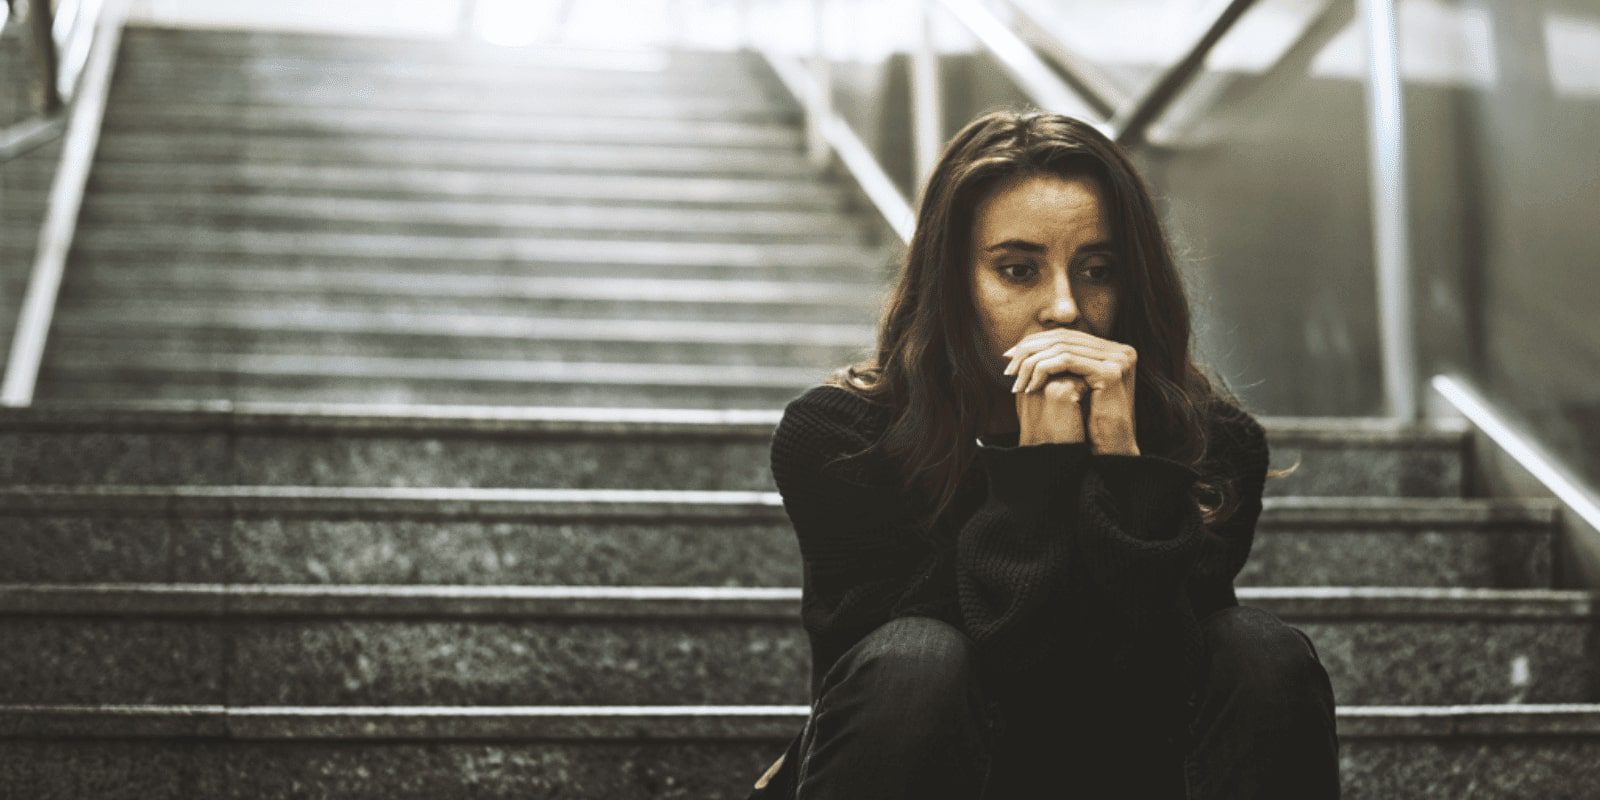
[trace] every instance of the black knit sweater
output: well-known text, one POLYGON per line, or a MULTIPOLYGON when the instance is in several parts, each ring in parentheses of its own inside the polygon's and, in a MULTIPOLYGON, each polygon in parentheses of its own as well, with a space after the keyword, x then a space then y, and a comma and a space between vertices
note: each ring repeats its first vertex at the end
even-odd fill
MULTIPOLYGON (((1240 501, 1232 516, 1209 528, 1188 494, 1200 474, 1186 465, 1159 455, 1094 454, 1087 442, 1017 445, 1017 434, 980 437, 975 457, 951 506, 931 533, 915 527, 923 501, 900 489, 900 474, 880 452, 834 461, 871 445, 889 422, 890 409, 836 386, 817 385, 789 403, 771 441, 771 469, 799 542, 804 568, 801 616, 811 644, 811 697, 814 704, 826 670, 855 642, 889 619, 910 615, 934 616, 960 628, 977 645, 986 685, 1006 710, 1010 729, 1034 730, 1027 740, 1041 742, 1064 704, 1097 703, 1124 719, 1158 727, 1176 725, 1206 663, 1197 620, 1219 608, 1237 604, 1232 582, 1247 558, 1259 514, 1268 450, 1263 429, 1246 411, 1220 403, 1210 417, 1211 459, 1231 472, 1240 501)), ((797 734, 782 769, 758 797, 791 797, 797 734)))

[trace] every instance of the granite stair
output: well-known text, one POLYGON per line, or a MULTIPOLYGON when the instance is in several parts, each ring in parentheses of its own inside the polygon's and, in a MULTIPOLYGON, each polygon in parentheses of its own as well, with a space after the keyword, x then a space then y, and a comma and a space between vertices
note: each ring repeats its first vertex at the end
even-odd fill
MULTIPOLYGON (((310 35, 129 29, 36 405, 0 410, 0 720, 0 796, 99 798, 743 797, 805 719, 808 652, 798 618, 799 554, 769 471, 769 443, 783 404, 870 341, 884 252, 838 187, 805 164, 794 110, 748 57, 715 54, 464 49, 451 45, 310 35), (492 97, 559 98, 555 103, 511 101, 455 130, 445 120, 492 97), (605 134, 584 136, 578 119, 605 120, 605 134)), ((1556 585, 1561 507, 1544 500, 1471 496, 1465 427, 1350 418, 1264 417, 1275 469, 1299 463, 1296 473, 1269 482, 1251 559, 1238 580, 1240 601, 1268 609, 1310 634, 1335 684, 1345 798, 1576 797, 1600 780, 1600 637, 1595 594, 1556 585)))

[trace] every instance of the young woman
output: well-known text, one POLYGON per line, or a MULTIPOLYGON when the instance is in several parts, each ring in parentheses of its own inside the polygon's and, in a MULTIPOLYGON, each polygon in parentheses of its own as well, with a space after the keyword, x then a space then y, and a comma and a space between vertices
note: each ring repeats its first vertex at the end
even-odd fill
POLYGON ((1232 582, 1249 553, 1267 471, 1268 449, 1262 428, 1225 388, 1207 378, 1190 358, 1190 310, 1148 191, 1122 151, 1094 129, 1066 115, 1001 112, 981 116, 953 137, 928 181, 907 257, 880 324, 875 358, 841 369, 788 404, 772 442, 772 470, 804 557, 802 617, 812 650, 811 715, 784 755, 760 778, 752 798, 1230 798, 1330 798, 1339 793, 1332 686, 1308 637, 1266 611, 1238 605, 1232 582))

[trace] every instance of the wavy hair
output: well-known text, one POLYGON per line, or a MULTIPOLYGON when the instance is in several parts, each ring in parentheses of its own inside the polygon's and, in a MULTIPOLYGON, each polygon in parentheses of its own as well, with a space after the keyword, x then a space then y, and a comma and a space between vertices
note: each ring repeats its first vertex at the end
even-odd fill
MULTIPOLYGON (((1232 477, 1209 456, 1208 424, 1212 415, 1243 407, 1224 380, 1208 376, 1191 356, 1191 317, 1185 291, 1147 186, 1121 148, 1090 125, 1067 115, 999 110, 981 115, 959 131, 945 147, 924 188, 912 237, 878 321, 875 353, 865 360, 835 369, 824 381, 893 410, 882 437, 849 459, 881 447, 902 469, 903 488, 932 500, 923 528, 930 531, 949 506, 975 454, 978 430, 995 400, 993 366, 970 287, 971 249, 975 212, 981 201, 1008 180, 1034 175, 1095 178, 1118 260, 1119 302, 1111 337, 1136 349, 1136 436, 1141 453, 1158 454, 1192 466, 1201 476, 1193 492, 1204 523, 1211 527, 1232 515, 1239 501, 1232 477)), ((1292 469, 1267 474, 1278 478, 1292 469)))

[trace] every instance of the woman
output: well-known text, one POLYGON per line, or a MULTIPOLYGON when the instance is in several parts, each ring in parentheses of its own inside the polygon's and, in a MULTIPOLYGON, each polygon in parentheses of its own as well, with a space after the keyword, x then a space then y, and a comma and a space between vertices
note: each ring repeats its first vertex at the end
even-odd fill
POLYGON ((1085 123, 1056 114, 1001 112, 981 116, 953 137, 928 181, 906 260, 880 323, 876 358, 842 369, 788 404, 772 442, 772 470, 805 560, 802 617, 812 650, 811 715, 786 752, 758 782, 753 798, 1008 798, 1021 797, 1326 798, 1339 794, 1332 687, 1308 638, 1263 610, 1238 605, 1232 584, 1249 551, 1267 470, 1267 444, 1259 423, 1191 362, 1189 309, 1147 189, 1120 149, 1085 123))

